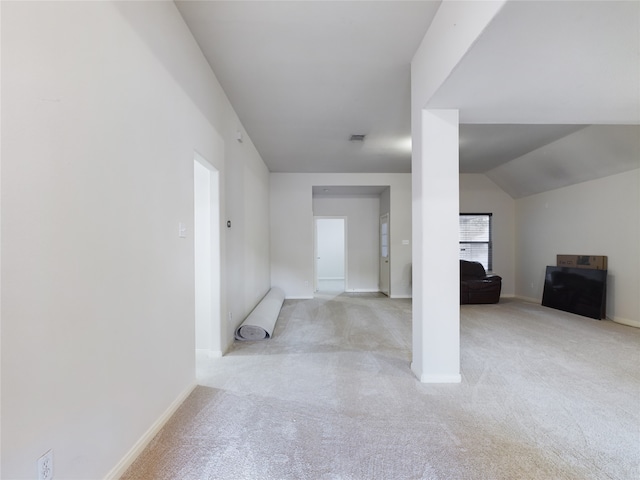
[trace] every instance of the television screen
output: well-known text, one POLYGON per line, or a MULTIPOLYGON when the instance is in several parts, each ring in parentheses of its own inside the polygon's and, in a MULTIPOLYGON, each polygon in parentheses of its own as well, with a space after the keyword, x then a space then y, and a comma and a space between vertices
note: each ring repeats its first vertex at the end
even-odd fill
POLYGON ((547 266, 546 271, 542 305, 596 319, 606 318, 606 288, 607 270, 603 270, 563 267, 547 266))

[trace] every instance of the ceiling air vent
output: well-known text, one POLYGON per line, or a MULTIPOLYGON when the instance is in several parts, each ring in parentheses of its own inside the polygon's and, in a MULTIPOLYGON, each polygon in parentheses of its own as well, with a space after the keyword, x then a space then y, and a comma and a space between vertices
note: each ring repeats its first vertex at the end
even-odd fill
POLYGON ((365 138, 366 135, 364 134, 352 134, 350 138, 350 141, 357 142, 363 142, 365 138))

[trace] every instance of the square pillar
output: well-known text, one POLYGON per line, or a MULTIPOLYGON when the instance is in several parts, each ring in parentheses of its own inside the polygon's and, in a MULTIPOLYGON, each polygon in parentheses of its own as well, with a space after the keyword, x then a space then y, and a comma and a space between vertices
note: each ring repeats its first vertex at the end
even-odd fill
POLYGON ((461 382, 460 367, 459 247, 459 118, 457 110, 422 110, 413 114, 412 125, 413 150, 412 159, 413 280, 413 355, 411 369, 423 383, 457 383, 461 382))

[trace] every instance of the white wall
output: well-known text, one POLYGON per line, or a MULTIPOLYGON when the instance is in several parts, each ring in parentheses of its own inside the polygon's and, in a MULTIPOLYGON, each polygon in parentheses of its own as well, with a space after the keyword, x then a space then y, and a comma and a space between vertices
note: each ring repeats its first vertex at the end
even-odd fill
POLYGON ((389 185, 391 201, 390 223, 391 229, 391 297, 409 297, 411 293, 411 244, 403 245, 402 240, 411 240, 411 174, 312 174, 272 173, 270 177, 271 207, 271 283, 284 289, 287 298, 313 298, 313 248, 314 244, 313 227, 312 186, 344 186, 389 185))
MULTIPOLYGON (((232 341, 235 329, 253 309, 270 288, 270 260, 269 225, 270 221, 269 194, 269 173, 262 161, 256 156, 251 163, 245 163, 241 170, 237 172, 242 184, 238 190, 228 190, 228 204, 232 209, 229 215, 232 225, 228 232, 228 245, 233 245, 232 250, 233 255, 228 255, 234 266, 228 269, 228 283, 229 312, 233 314, 232 324, 233 328, 228 334, 229 345, 232 341)), ((255 151, 249 144, 246 148, 255 151)), ((245 147, 246 139, 241 146, 245 147)))
POLYGON ((523 198, 516 201, 516 295, 541 302, 546 265, 556 265, 556 254, 607 255, 608 262, 607 317, 640 327, 640 169, 631 171, 523 198))
POLYGON ((459 177, 460 213, 493 213, 492 222, 493 246, 493 272, 501 276, 503 280, 501 296, 513 296, 515 292, 515 245, 514 241, 515 227, 515 201, 484 174, 461 174, 459 177))
POLYGON ((347 216, 347 280, 346 291, 355 292, 379 292, 379 226, 380 196, 353 195, 351 196, 317 196, 313 198, 313 213, 317 216, 347 216))
MULTIPOLYGON (((240 122, 172 2, 2 2, 2 347, 2 478, 35 478, 37 457, 53 447, 56 478, 103 478, 159 418, 194 386, 194 336, 193 150, 212 163, 216 157, 213 139, 218 133, 225 141, 225 164, 214 164, 221 171, 224 215, 234 226, 223 235, 224 263, 227 291, 235 293, 222 301, 238 321, 269 287, 268 234, 268 172, 247 136, 241 145, 234 140, 240 122), (187 239, 178 238, 178 221, 187 224, 187 239), (251 272, 251 282, 244 283, 245 272, 251 272)), ((226 325, 225 339, 230 342, 234 325, 226 325)))
POLYGON ((381 193, 380 198, 380 216, 384 215, 385 214, 390 213, 390 190, 391 189, 387 188, 381 193))

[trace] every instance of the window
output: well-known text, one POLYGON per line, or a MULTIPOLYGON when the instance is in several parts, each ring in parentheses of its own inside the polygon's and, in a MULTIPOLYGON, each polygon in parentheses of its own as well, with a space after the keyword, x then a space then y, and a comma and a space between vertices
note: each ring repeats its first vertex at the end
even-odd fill
POLYGON ((386 216, 381 217, 381 231, 380 229, 381 237, 380 241, 381 251, 381 258, 388 258, 389 254, 388 249, 388 215, 384 215, 386 216))
POLYGON ((492 256, 491 213, 474 213, 472 214, 460 214, 459 218, 460 252, 460 259, 480 262, 488 272, 492 270, 492 256))

